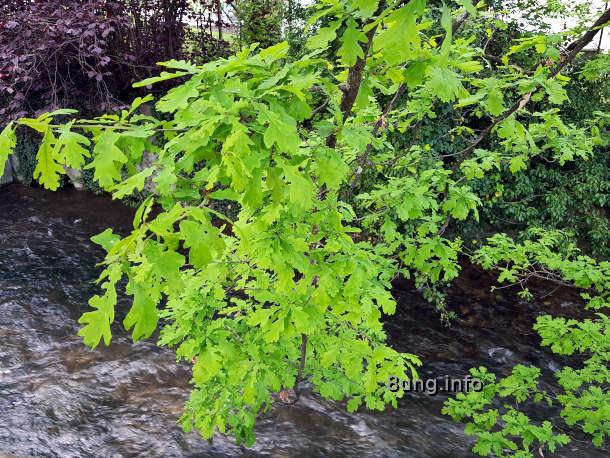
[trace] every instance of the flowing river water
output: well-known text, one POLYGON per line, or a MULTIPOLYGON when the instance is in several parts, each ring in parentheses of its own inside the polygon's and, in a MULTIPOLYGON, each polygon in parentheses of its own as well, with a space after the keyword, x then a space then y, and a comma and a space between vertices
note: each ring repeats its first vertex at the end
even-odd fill
MULTIPOLYGON (((390 407, 385 411, 348 413, 342 403, 329 402, 306 389, 295 407, 281 404, 261 418, 256 429, 258 441, 250 450, 236 446, 230 438, 219 436, 205 442, 196 432, 185 434, 177 423, 189 391, 189 365, 176 362, 173 350, 155 346, 154 339, 134 344, 118 324, 114 326, 111 346, 101 345, 92 353, 77 335, 79 315, 88 310, 87 300, 99 290, 94 283, 101 268, 94 266, 103 259, 103 251, 88 239, 109 226, 122 233, 129 231, 133 211, 105 198, 71 190, 52 192, 11 185, 0 189, 0 456, 83 457, 198 457, 245 456, 304 457, 328 456, 421 457, 470 457, 474 438, 463 434, 463 427, 440 413, 446 394, 407 393, 396 410, 390 407)), ((463 378, 470 367, 484 365, 499 374, 506 374, 517 363, 533 363, 544 369, 543 387, 552 389, 553 374, 567 361, 542 348, 532 326, 538 313, 581 317, 582 304, 574 294, 562 291, 540 302, 520 303, 514 293, 492 294, 489 289, 490 277, 470 266, 452 290, 448 300, 450 309, 456 311, 461 319, 450 327, 442 326, 436 313, 409 284, 396 286, 397 312, 386 324, 392 347, 419 355, 424 363, 419 375, 424 379, 438 377, 463 378)), ((610 449, 594 448, 588 438, 574 430, 566 430, 574 441, 555 454, 543 450, 544 456, 581 457, 610 457, 610 449)), ((117 323, 121 322, 130 304, 127 297, 119 299, 117 323)), ((559 415, 554 409, 536 411, 541 418, 559 415)))

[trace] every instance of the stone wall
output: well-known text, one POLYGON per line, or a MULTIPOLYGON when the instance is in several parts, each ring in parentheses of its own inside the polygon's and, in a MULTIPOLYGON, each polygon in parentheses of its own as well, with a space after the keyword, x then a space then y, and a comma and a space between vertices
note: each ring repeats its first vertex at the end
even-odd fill
POLYGON ((0 185, 23 182, 23 178, 20 174, 19 160, 15 154, 10 154, 5 164, 4 170, 0 178, 0 185))

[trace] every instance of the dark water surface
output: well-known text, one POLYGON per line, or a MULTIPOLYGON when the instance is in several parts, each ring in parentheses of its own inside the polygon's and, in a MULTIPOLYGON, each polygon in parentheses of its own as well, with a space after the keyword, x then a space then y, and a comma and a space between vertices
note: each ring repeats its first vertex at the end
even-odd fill
MULTIPOLYGON (((88 239, 108 227, 124 233, 130 229, 133 211, 107 199, 69 190, 54 193, 15 186, 0 188, 0 455, 59 457, 108 457, 259 456, 292 457, 340 456, 411 457, 471 457, 472 438, 464 434, 462 427, 440 413, 445 396, 411 393, 400 401, 398 409, 348 414, 341 403, 328 402, 306 390, 296 406, 280 405, 260 420, 256 429, 258 441, 250 451, 236 446, 229 438, 217 437, 206 443, 196 432, 186 435, 176 423, 189 392, 189 366, 176 363, 173 350, 157 348, 152 340, 134 344, 121 328, 115 325, 112 344, 90 351, 77 335, 79 315, 88 310, 87 300, 98 291, 94 282, 101 268, 94 265, 103 259, 103 251, 88 239)), ((530 362, 546 369, 545 387, 564 361, 538 346, 539 339, 530 327, 541 312, 578 316, 581 303, 567 292, 541 303, 520 304, 512 293, 503 291, 504 297, 489 293, 489 277, 470 267, 449 296, 450 308, 458 313, 462 323, 444 328, 436 315, 412 287, 397 285, 398 313, 386 324, 394 348, 418 354, 425 364, 420 373, 422 378, 443 377, 462 378, 471 366, 485 365, 501 375, 517 363, 530 362)), ((608 457, 610 450, 595 449, 585 437, 573 431, 567 431, 575 440, 556 455, 544 450, 544 456, 583 457, 608 457)), ((130 303, 124 297, 118 307, 124 314, 130 303)), ((556 412, 540 411, 540 417, 556 412)))

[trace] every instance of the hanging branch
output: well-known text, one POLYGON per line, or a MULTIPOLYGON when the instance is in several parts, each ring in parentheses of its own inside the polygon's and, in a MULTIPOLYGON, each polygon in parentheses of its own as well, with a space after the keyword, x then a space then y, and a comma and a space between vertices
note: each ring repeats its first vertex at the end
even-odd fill
MULTIPOLYGON (((378 120, 375 125, 372 132, 372 137, 376 138, 379 128, 383 125, 385 125, 385 121, 387 116, 397 100, 407 89, 407 84, 403 83, 398 89, 393 98, 384 111, 382 115, 378 120)), ((349 197, 355 188, 363 171, 364 165, 366 162, 372 147, 372 142, 367 145, 365 152, 362 156, 355 176, 350 186, 344 195, 342 200, 346 201, 349 197)))
MULTIPOLYGON (((582 37, 572 43, 566 48, 567 54, 549 75, 548 79, 554 78, 565 66, 573 60, 576 56, 587 44, 591 42, 598 32, 598 30, 610 21, 610 9, 607 9, 582 37)), ((491 132, 495 126, 523 107, 530 99, 532 95, 541 89, 542 85, 539 85, 535 90, 526 94, 506 112, 488 125, 470 145, 456 154, 456 156, 462 156, 454 165, 452 169, 457 170, 464 160, 466 160, 472 152, 491 132)), ((345 200, 349 197, 355 188, 363 171, 363 167, 370 153, 371 145, 369 144, 362 158, 354 179, 343 198, 345 200)), ((455 34, 466 20, 468 16, 467 11, 452 25, 452 33, 455 34)), ((449 214, 446 220, 435 235, 440 235, 445 231, 449 224, 452 216, 449 214)), ((384 112, 378 123, 382 122, 389 111, 393 106, 398 98, 394 97, 384 112)), ((404 90, 405 82, 398 88, 397 93, 404 90)), ((445 38, 439 41, 438 46, 441 46, 445 38)), ((448 187, 445 188, 445 196, 448 196, 448 187)), ((375 129, 374 136, 378 133, 375 129)))
MULTIPOLYGON (((557 76, 562 69, 575 58, 578 53, 589 43, 593 40, 599 29, 610 21, 610 9, 607 9, 587 31, 583 36, 566 47, 567 54, 560 61, 547 77, 547 79, 551 79, 557 76)), ((460 166, 471 154, 477 146, 490 134, 494 127, 517 111, 525 106, 529 101, 532 95, 536 93, 543 87, 540 83, 534 90, 526 94, 507 111, 488 125, 470 145, 454 155, 459 156, 463 156, 452 166, 452 171, 456 171, 460 166)), ((434 236, 441 236, 447 228, 452 218, 451 214, 448 213, 445 221, 438 231, 434 236)), ((449 192, 449 185, 445 187, 444 195, 447 199, 449 192)))
MULTIPOLYGON (((590 43, 598 32, 599 28, 610 22, 610 9, 607 9, 582 37, 568 45, 566 49, 567 53, 560 61, 547 77, 547 79, 551 79, 557 76, 562 69, 575 58, 578 53, 588 44, 590 43)), ((530 97, 542 88, 542 84, 539 84, 535 90, 526 94, 507 111, 490 123, 470 145, 456 154, 464 156, 452 166, 454 171, 468 158, 477 145, 489 135, 495 126, 523 107, 529 101, 530 97)))

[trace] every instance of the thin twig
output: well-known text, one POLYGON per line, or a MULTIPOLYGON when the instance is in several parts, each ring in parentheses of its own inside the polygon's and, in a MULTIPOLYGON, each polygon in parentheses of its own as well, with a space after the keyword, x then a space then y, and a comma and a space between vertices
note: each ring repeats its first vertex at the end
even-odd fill
MULTIPOLYGON (((387 116, 400 96, 402 95, 407 88, 407 84, 405 83, 400 86, 392 99, 375 125, 372 132, 372 137, 376 137, 379 129, 385 122, 387 116)), ((372 148, 372 142, 367 145, 365 152, 362 156, 355 176, 350 186, 343 197, 343 200, 346 201, 353 191, 357 184, 364 169, 363 168, 368 158, 368 156, 372 148)))
POLYGON ((235 330, 227 325, 225 325, 225 328, 230 331, 238 342, 243 344, 244 342, 243 340, 235 330))
POLYGON ((300 384, 303 379, 303 374, 306 360, 307 340, 308 339, 306 334, 302 333, 301 336, 301 340, 300 351, 301 353, 299 366, 298 371, 297 378, 295 382, 295 388, 294 390, 297 398, 295 402, 297 402, 300 396, 300 384))

